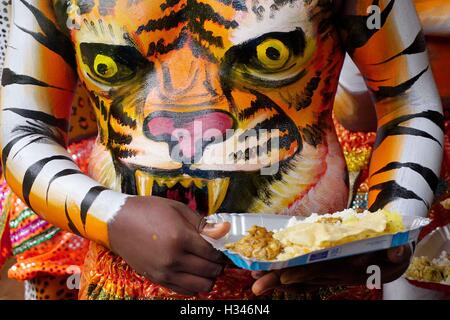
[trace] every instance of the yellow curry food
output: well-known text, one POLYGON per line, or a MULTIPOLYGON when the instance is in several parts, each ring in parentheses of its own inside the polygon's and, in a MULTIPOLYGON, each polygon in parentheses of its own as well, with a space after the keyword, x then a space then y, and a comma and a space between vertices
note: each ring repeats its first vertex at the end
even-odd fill
POLYGON ((275 260, 286 260, 314 251, 355 241, 399 232, 405 230, 401 215, 383 210, 368 212, 358 213, 353 210, 346 210, 335 214, 319 215, 315 214, 303 220, 291 219, 286 228, 274 232, 260 226, 254 226, 248 230, 248 234, 238 241, 226 245, 226 249, 236 252, 248 258, 270 261, 275 260))
POLYGON ((439 283, 450 285, 450 253, 443 251, 439 257, 434 259, 431 259, 428 257, 423 256, 414 258, 406 273, 406 277, 413 280, 417 280, 421 281, 439 283))

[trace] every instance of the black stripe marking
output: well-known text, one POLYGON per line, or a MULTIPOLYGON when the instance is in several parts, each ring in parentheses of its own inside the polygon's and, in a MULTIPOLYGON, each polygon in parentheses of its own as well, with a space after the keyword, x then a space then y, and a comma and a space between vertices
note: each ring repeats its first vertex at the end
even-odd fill
POLYGON ((59 131, 53 130, 49 127, 41 124, 37 122, 35 123, 27 120, 25 125, 20 125, 16 127, 12 130, 12 133, 18 133, 25 134, 29 136, 41 136, 43 142, 51 144, 55 143, 65 147, 65 140, 63 135, 59 131))
POLYGON ((255 116, 258 112, 260 112, 264 110, 270 110, 270 108, 263 106, 257 105, 256 103, 252 102, 250 106, 246 109, 243 110, 239 112, 239 120, 243 121, 255 116))
POLYGON ((422 29, 417 35, 415 39, 411 45, 407 48, 401 52, 390 58, 382 62, 373 65, 379 65, 384 64, 393 60, 398 57, 402 56, 403 55, 409 55, 421 53, 425 52, 427 48, 425 38, 423 31, 422 29))
POLYGON ((136 129, 137 125, 137 121, 131 117, 124 111, 123 104, 124 96, 119 96, 118 98, 114 99, 114 100, 111 105, 110 110, 110 116, 117 120, 120 125, 123 126, 127 126, 131 129, 136 129))
MULTIPOLYGON (((355 50, 364 46, 380 29, 371 29, 367 27, 367 22, 371 15, 363 16, 353 16, 349 15, 340 21, 342 28, 346 34, 344 38, 345 46, 351 56, 355 50)), ((395 0, 391 0, 384 10, 381 14, 381 28, 384 26, 395 4, 395 0)), ((379 0, 374 0, 372 5, 379 6, 379 0)))
POLYGON ((66 197, 65 206, 65 214, 68 221, 68 226, 69 228, 72 232, 73 233, 79 236, 83 236, 81 234, 75 225, 70 217, 67 206, 67 199, 66 197))
POLYGON ((266 129, 270 130, 274 128, 278 129, 282 132, 286 132, 291 133, 279 139, 279 147, 288 149, 291 145, 291 142, 296 141, 298 146, 297 153, 301 152, 303 148, 303 141, 298 128, 292 120, 293 119, 289 119, 279 105, 278 105, 266 95, 264 95, 257 91, 252 89, 246 89, 257 98, 254 103, 260 105, 267 106, 266 108, 274 110, 278 113, 270 118, 263 121, 257 124, 254 129, 257 131, 262 129, 266 129))
POLYGON ((371 212, 376 211, 385 207, 389 203, 398 199, 404 199, 409 200, 411 199, 420 201, 425 204, 426 207, 429 208, 429 204, 415 193, 399 185, 398 185, 396 181, 388 181, 371 187, 369 191, 377 190, 381 190, 377 196, 376 200, 369 209, 371 212))
POLYGON ((48 204, 48 198, 49 190, 51 186, 52 183, 59 178, 77 174, 83 174, 80 170, 74 169, 66 169, 59 172, 55 175, 52 178, 49 182, 48 185, 46 192, 46 201, 48 204))
MULTIPOLYGON (((6 163, 10 153, 15 144, 17 143, 24 138, 28 136, 28 134, 24 135, 22 135, 18 136, 12 140, 3 148, 2 153, 2 163, 4 169, 5 167, 6 169, 7 165, 6 163)), ((6 175, 6 171, 5 169, 5 173, 6 175)))
POLYGON ((133 157, 137 155, 138 153, 138 151, 122 146, 109 146, 109 147, 116 158, 124 159, 133 157))
POLYGON ((389 132, 388 136, 407 135, 416 136, 426 138, 432 140, 436 142, 442 147, 442 144, 438 140, 428 133, 419 129, 412 128, 399 126, 398 127, 392 128, 389 132))
POLYGON ((68 90, 60 87, 54 86, 40 80, 39 80, 27 75, 21 75, 17 74, 13 71, 7 68, 5 68, 4 67, 1 81, 1 85, 4 87, 11 85, 17 84, 20 85, 31 85, 48 88, 52 88, 60 90, 72 92, 71 90, 68 90))
POLYGON ((53 22, 49 19, 38 9, 24 0, 20 0, 31 12, 36 19, 43 33, 34 32, 18 26, 17 27, 24 32, 32 36, 37 41, 50 50, 57 54, 74 70, 76 70, 75 51, 69 38, 64 35, 64 33, 59 30, 53 22))
POLYGON ((30 145, 44 139, 46 139, 46 137, 38 137, 36 138, 35 138, 26 144, 22 147, 14 154, 13 159, 24 149, 30 145))
POLYGON ((42 122, 48 125, 56 127, 63 131, 67 131, 69 127, 69 122, 65 119, 61 118, 57 118, 51 115, 44 112, 30 110, 17 108, 5 108, 4 111, 10 111, 23 117, 26 118, 42 122))
POLYGON ((132 140, 132 136, 130 135, 125 134, 115 131, 110 125, 109 131, 109 135, 108 140, 109 138, 108 144, 112 145, 113 144, 123 145, 123 146, 131 144, 132 140))
POLYGON ((424 74, 429 70, 429 66, 427 66, 424 70, 419 73, 419 74, 403 83, 397 86, 382 86, 378 87, 378 90, 371 89, 375 95, 377 101, 379 102, 385 99, 390 98, 394 98, 399 96, 403 94, 413 86, 422 76, 424 74))
POLYGON ((407 163, 395 162, 391 162, 384 167, 377 171, 371 176, 374 176, 386 172, 402 168, 408 168, 418 173, 425 179, 432 190, 435 191, 439 182, 439 178, 431 169, 424 167, 417 163, 413 163, 409 162, 407 163))
POLYGON ((178 11, 174 11, 175 2, 166 1, 165 9, 171 8, 172 10, 167 15, 155 20, 150 20, 145 24, 139 26, 136 32, 139 35, 144 32, 167 31, 182 25, 187 28, 183 28, 176 42, 166 47, 162 46, 165 43, 162 41, 158 41, 149 45, 148 56, 158 51, 163 51, 174 50, 185 40, 183 35, 188 29, 194 36, 189 38, 191 50, 197 54, 203 54, 209 61, 217 61, 208 48, 212 45, 220 47, 223 47, 223 40, 221 36, 215 37, 212 32, 204 28, 204 21, 210 21, 227 29, 234 29, 238 27, 238 23, 234 20, 229 20, 218 13, 208 4, 197 0, 188 0, 178 11))
POLYGON ((32 165, 26 170, 23 180, 22 189, 22 193, 24 200, 28 207, 32 208, 30 204, 30 193, 33 185, 38 176, 45 166, 47 164, 52 161, 59 160, 66 160, 72 162, 74 161, 69 157, 61 155, 57 155, 42 159, 38 161, 32 165))
POLYGON ((187 27, 183 27, 183 28, 180 32, 180 33, 176 39, 170 43, 165 43, 163 39, 161 39, 156 42, 151 42, 148 47, 147 54, 148 57, 155 55, 157 53, 161 54, 166 54, 172 51, 180 48, 187 42, 188 38, 188 34, 186 31, 187 27))
POLYGON ((309 80, 302 94, 298 95, 298 100, 297 104, 294 108, 298 111, 302 110, 308 107, 312 104, 313 98, 315 93, 318 88, 321 81, 320 72, 317 72, 315 76, 309 80))
POLYGON ((166 0, 165 2, 160 5, 160 9, 163 11, 164 11, 169 8, 173 7, 173 6, 178 4, 181 1, 179 0, 166 0))
POLYGON ((81 221, 82 221, 84 229, 86 228, 86 224, 87 214, 89 210, 93 203, 102 192, 109 189, 102 186, 97 186, 90 189, 81 203, 80 210, 81 221))
POLYGON ((379 147, 387 137, 391 136, 400 135, 407 135, 407 134, 424 137, 435 141, 442 146, 440 142, 435 138, 426 132, 422 130, 400 126, 398 126, 402 123, 412 119, 419 118, 425 118, 431 121, 437 125, 442 131, 444 127, 444 116, 440 113, 436 111, 429 110, 420 113, 402 116, 395 119, 389 122, 382 126, 378 129, 377 134, 376 140, 374 146, 375 149, 379 147))

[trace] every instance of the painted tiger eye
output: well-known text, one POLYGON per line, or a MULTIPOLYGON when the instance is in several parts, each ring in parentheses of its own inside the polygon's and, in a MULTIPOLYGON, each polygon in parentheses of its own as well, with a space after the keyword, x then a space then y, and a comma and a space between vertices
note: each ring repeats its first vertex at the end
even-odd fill
POLYGON ((290 51, 288 47, 281 41, 276 39, 268 39, 258 45, 256 49, 257 53, 257 57, 260 64, 265 68, 273 71, 281 69, 286 64, 289 59, 290 55, 290 51))
POLYGON ((95 59, 94 62, 94 70, 98 76, 108 79, 114 76, 118 73, 118 68, 117 64, 111 57, 100 54, 98 54, 95 59))

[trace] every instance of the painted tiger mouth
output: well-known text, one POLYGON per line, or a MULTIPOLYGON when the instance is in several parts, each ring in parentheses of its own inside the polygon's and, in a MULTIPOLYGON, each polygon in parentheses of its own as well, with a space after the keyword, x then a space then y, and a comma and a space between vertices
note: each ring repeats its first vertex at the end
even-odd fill
POLYGON ((225 198, 230 182, 230 177, 212 179, 198 178, 191 177, 186 175, 173 177, 163 177, 155 176, 147 172, 136 170, 135 175, 136 191, 139 196, 157 196, 171 199, 184 203, 194 210, 204 215, 208 215, 217 212, 225 198))

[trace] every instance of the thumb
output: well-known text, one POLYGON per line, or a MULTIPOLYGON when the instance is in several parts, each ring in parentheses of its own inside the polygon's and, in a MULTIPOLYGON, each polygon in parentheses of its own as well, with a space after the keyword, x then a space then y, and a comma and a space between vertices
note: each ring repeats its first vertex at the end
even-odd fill
POLYGON ((271 290, 272 290, 281 285, 280 280, 280 276, 279 271, 273 271, 275 272, 270 272, 266 274, 260 278, 253 284, 252 289, 253 293, 258 296, 262 295, 266 293, 271 290))
POLYGON ((182 203, 177 201, 171 200, 171 204, 184 218, 187 222, 199 230, 201 230, 201 227, 204 220, 204 216, 188 207, 188 206, 182 203))
POLYGON ((219 239, 225 236, 230 230, 231 226, 229 222, 225 222, 221 223, 215 223, 213 224, 209 223, 205 224, 205 225, 200 233, 211 238, 218 239, 219 239))
POLYGON ((405 261, 409 259, 411 255, 411 251, 409 247, 407 246, 401 246, 396 248, 390 249, 387 251, 387 255, 388 259, 391 263, 398 264, 404 263, 405 261))

